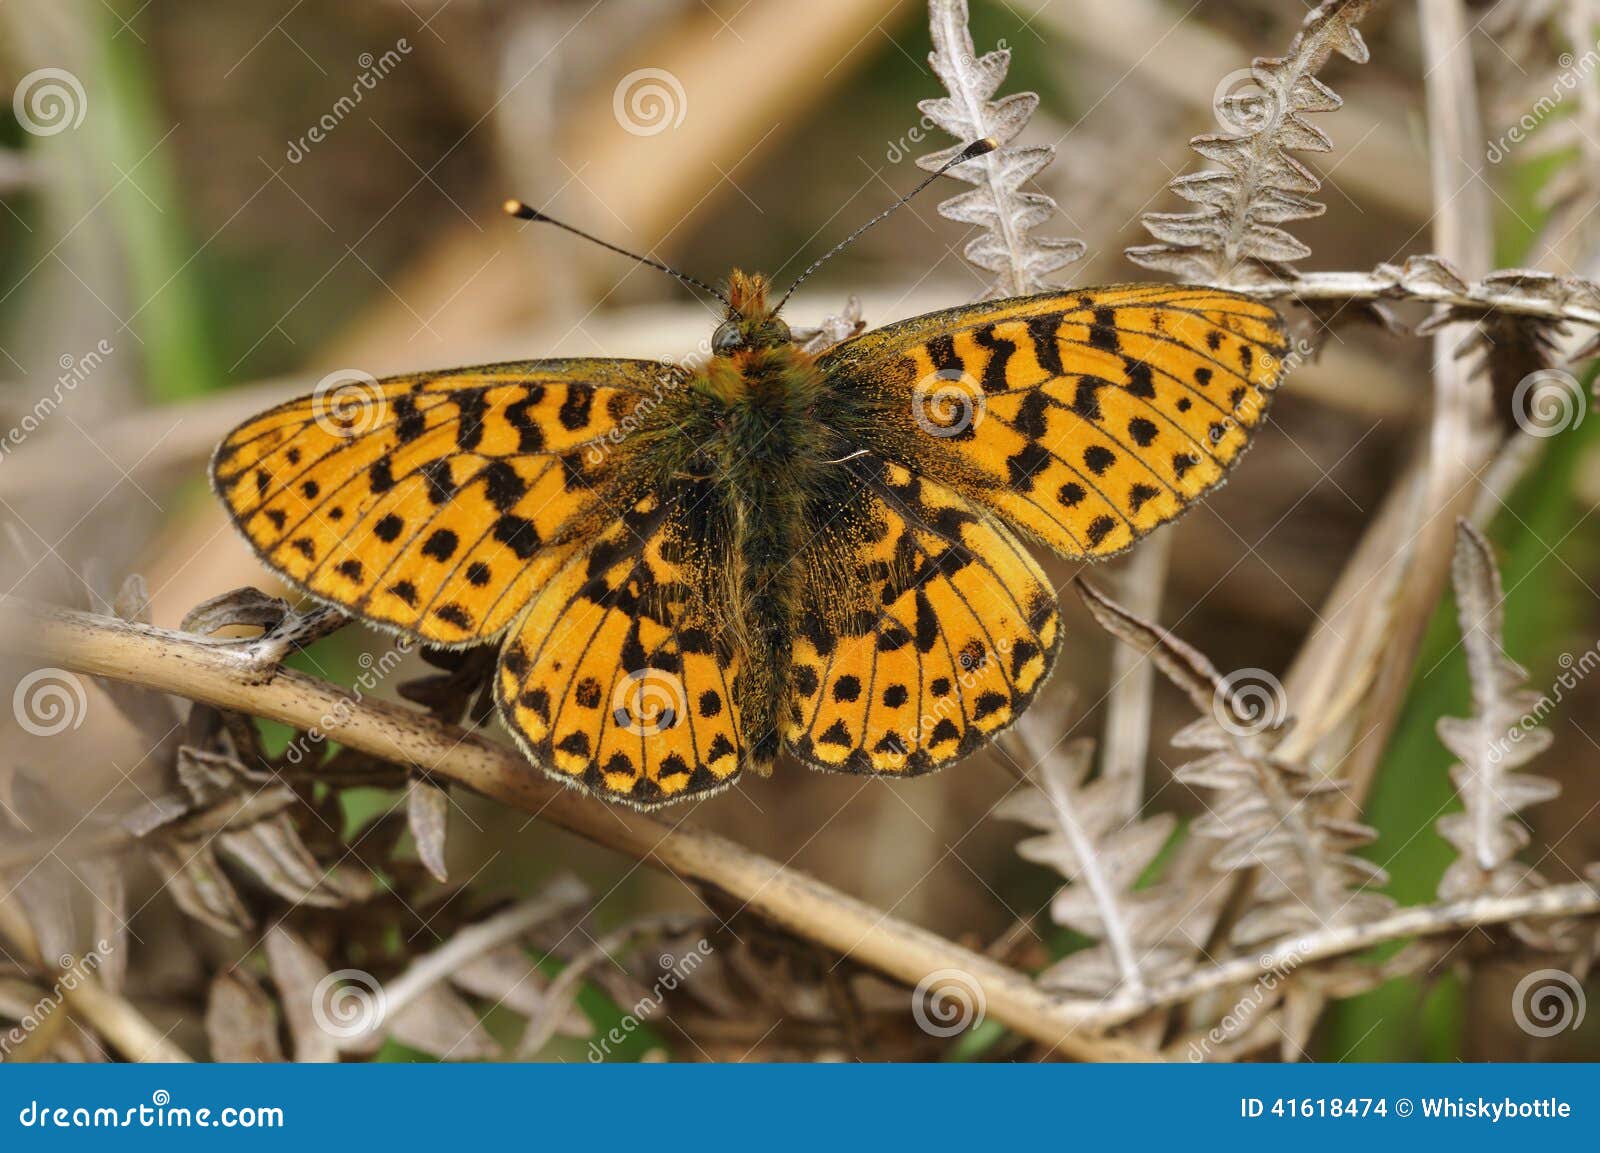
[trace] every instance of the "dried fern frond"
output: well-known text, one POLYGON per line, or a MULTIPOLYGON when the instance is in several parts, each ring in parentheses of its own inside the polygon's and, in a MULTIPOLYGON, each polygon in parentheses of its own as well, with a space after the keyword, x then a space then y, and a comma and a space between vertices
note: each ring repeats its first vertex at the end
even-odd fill
POLYGON ((1487 48, 1480 54, 1491 98, 1486 128, 1491 137, 1486 154, 1491 164, 1540 162, 1558 158, 1538 192, 1538 204, 1552 213, 1543 231, 1576 254, 1584 251, 1586 236, 1592 232, 1587 211, 1600 191, 1600 91, 1593 82, 1591 59, 1600 25, 1600 4, 1595 0, 1525 0, 1521 3, 1495 5, 1481 23, 1487 48), (1549 61, 1552 68, 1523 68, 1522 62, 1549 61))
POLYGON ((338 909, 368 900, 377 889, 370 875, 351 862, 322 865, 293 816, 299 803, 294 790, 264 774, 247 769, 225 744, 216 750, 185 744, 177 749, 174 773, 179 789, 155 798, 122 820, 164 878, 167 889, 184 914, 229 936, 252 929, 258 921, 234 881, 239 875, 296 907, 338 909))
POLYGON ((1022 858, 1053 868, 1069 882, 1055 895, 1049 910, 1054 921, 1101 943, 1075 952, 1042 972, 1040 983, 1075 993, 1104 994, 1118 989, 1139 990, 1179 969, 1194 952, 1191 943, 1172 941, 1181 913, 1167 887, 1134 888, 1176 828, 1176 818, 1167 812, 1133 823, 1124 817, 1120 782, 1104 778, 1088 782, 1094 742, 1081 738, 1058 748, 1033 711, 1025 715, 1007 738, 1030 767, 1030 787, 1013 792, 996 808, 996 815, 1041 830, 1041 834, 1021 841, 1016 848, 1022 858))
POLYGON ((1561 790, 1555 781, 1515 771, 1550 746, 1552 733, 1531 723, 1551 705, 1541 694, 1525 688, 1526 672, 1506 655, 1503 645, 1503 588, 1490 544, 1474 526, 1459 520, 1452 573, 1472 692, 1472 718, 1441 717, 1436 726, 1441 741, 1459 760, 1450 773, 1464 810, 1439 819, 1438 832, 1460 853, 1440 881, 1439 896, 1447 900, 1487 893, 1504 895, 1543 883, 1535 871, 1515 863, 1515 854, 1528 844, 1529 834, 1516 815, 1529 806, 1556 797, 1561 790))
POLYGON ((1486 319, 1497 316, 1552 323, 1570 323, 1592 328, 1600 326, 1600 285, 1578 277, 1558 277, 1537 270, 1507 269, 1489 274, 1473 283, 1448 261, 1435 254, 1409 256, 1402 264, 1381 263, 1370 272, 1307 272, 1288 279, 1247 286, 1246 290, 1265 298, 1287 298, 1302 306, 1335 312, 1354 304, 1410 299, 1434 304, 1446 311, 1417 327, 1417 334, 1426 335, 1442 324, 1486 319))
POLYGON ((1009 143, 1020 134, 1039 105, 1037 93, 1025 92, 993 100, 1010 66, 1010 51, 1004 47, 978 57, 969 27, 967 0, 930 0, 931 66, 950 95, 919 102, 919 108, 934 124, 958 139, 955 145, 917 160, 919 166, 929 171, 938 169, 974 140, 991 137, 999 147, 989 154, 951 169, 949 174, 974 185, 974 189, 939 204, 939 212, 948 219, 984 229, 963 250, 967 261, 996 276, 984 295, 987 299, 1024 295, 1055 287, 1050 275, 1082 257, 1086 246, 1077 239, 1037 236, 1032 233, 1059 211, 1053 197, 1022 188, 1055 159, 1054 146, 1014 146, 1009 143))
POLYGON ((1394 902, 1373 890, 1388 882, 1382 869, 1350 852, 1375 838, 1371 828, 1330 814, 1326 799, 1340 790, 1337 782, 1275 753, 1294 724, 1280 684, 1256 669, 1224 678, 1204 655, 1155 624, 1139 618, 1079 578, 1077 588, 1099 624, 1117 638, 1145 652, 1168 679, 1188 695, 1202 716, 1173 737, 1174 746, 1204 750, 1205 755, 1174 770, 1176 779, 1190 786, 1214 790, 1208 814, 1193 824, 1194 834, 1218 841, 1212 864, 1226 871, 1260 868, 1252 906, 1234 925, 1231 938, 1238 946, 1338 925, 1359 923, 1384 915, 1394 902))
POLYGON ((1248 71, 1249 90, 1236 92, 1226 85, 1215 106, 1219 120, 1234 130, 1193 137, 1193 150, 1220 167, 1177 177, 1168 188, 1200 209, 1185 213, 1146 212, 1141 221, 1159 243, 1128 248, 1125 255, 1141 266, 1190 280, 1221 283, 1285 274, 1284 264, 1306 257, 1311 249, 1279 225, 1321 215, 1326 206, 1312 199, 1322 181, 1292 155, 1296 152, 1329 152, 1331 139, 1305 119, 1305 114, 1339 109, 1343 101, 1315 76, 1334 52, 1362 64, 1369 52, 1355 27, 1376 0, 1328 0, 1307 16, 1286 57, 1257 59, 1248 71))
MULTIPOLYGON (((326 960, 325 933, 311 939, 280 921, 263 936, 262 949, 297 1061, 335 1061, 343 1054, 372 1054, 387 1037, 447 1061, 490 1059, 502 1055, 501 1045, 486 1031, 472 998, 532 1019, 549 1017, 550 1035, 587 1036, 588 1021, 565 1005, 552 1005, 551 984, 527 956, 524 945, 534 933, 558 925, 567 935, 585 914, 593 895, 573 877, 562 875, 550 880, 539 893, 480 920, 462 924, 430 952, 414 958, 399 972, 349 967, 342 952, 335 964, 326 960)), ((247 1034, 257 1032, 252 1022, 270 1010, 271 1002, 257 986, 243 989, 213 983, 207 1016, 208 1030, 214 1038, 225 1035, 230 1015, 237 1015, 247 1034)))

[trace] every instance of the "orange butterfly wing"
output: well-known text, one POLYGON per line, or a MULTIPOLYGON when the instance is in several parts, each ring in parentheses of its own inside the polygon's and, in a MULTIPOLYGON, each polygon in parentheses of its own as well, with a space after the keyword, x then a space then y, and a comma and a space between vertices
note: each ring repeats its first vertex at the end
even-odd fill
POLYGON ((987 512, 936 481, 869 456, 845 462, 860 487, 844 509, 819 510, 813 523, 822 526, 799 556, 802 596, 796 620, 785 740, 796 755, 815 766, 845 771, 911 775, 937 769, 965 756, 1021 715, 1051 670, 1060 644, 1060 619, 1055 592, 1016 537, 987 512), (851 588, 870 595, 846 599, 851 588))
POLYGON ((1287 345, 1283 321, 1271 307, 1235 292, 1194 286, 1131 285, 1006 300, 948 310, 893 324, 843 343, 820 358, 818 366, 841 386, 869 391, 881 400, 884 418, 870 445, 889 459, 942 481, 1044 541, 1066 557, 1087 558, 1111 555, 1177 515, 1222 478, 1260 422, 1282 371, 1287 345))
POLYGON ((505 720, 531 758, 563 781, 642 807, 717 791, 729 785, 743 766, 745 749, 742 716, 747 691, 744 657, 729 632, 725 605, 713 601, 731 564, 729 528, 705 514, 714 502, 703 480, 642 496, 589 547, 573 546, 562 569, 537 593, 508 637, 496 678, 496 698, 505 720))
POLYGON ((438 645, 478 644, 503 632, 562 559, 558 543, 594 531, 618 515, 605 505, 608 447, 626 432, 630 415, 664 386, 682 387, 683 373, 649 361, 569 360, 514 363, 378 381, 349 379, 341 388, 293 400, 257 416, 227 435, 212 460, 211 480, 235 524, 266 564, 295 586, 372 623, 406 631, 438 645))

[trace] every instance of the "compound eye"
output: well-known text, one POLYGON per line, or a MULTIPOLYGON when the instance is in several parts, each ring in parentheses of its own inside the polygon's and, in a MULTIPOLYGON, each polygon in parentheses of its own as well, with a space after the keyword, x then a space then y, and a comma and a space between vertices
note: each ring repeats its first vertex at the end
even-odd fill
POLYGON ((774 317, 768 322, 775 338, 781 343, 788 343, 792 341, 791 331, 786 323, 781 318, 774 317))
POLYGON ((717 355, 726 355, 743 346, 744 342, 744 337, 738 326, 732 322, 724 322, 717 327, 712 336, 711 345, 713 352, 717 355))

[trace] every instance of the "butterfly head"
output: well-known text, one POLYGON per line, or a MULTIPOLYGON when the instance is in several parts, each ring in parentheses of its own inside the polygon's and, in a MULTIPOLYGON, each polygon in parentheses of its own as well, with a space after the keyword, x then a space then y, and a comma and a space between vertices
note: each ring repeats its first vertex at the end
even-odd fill
POLYGON ((793 343, 790 329, 767 302, 768 281, 759 274, 747 274, 735 269, 730 277, 727 296, 728 306, 726 317, 713 333, 711 347, 715 356, 731 356, 742 351, 780 347, 793 343))

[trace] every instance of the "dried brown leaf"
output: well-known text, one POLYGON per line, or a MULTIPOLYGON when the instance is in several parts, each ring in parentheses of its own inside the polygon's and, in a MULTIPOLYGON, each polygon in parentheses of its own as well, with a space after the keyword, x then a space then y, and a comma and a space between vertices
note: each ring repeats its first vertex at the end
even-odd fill
POLYGON ((391 1016, 386 1025, 393 1040, 446 1061, 488 1060, 500 1056, 500 1047, 482 1026, 475 1011, 458 995, 441 983, 427 989, 391 1016))
POLYGON ((967 0, 930 0, 931 66, 949 95, 919 102, 923 114, 958 141, 947 149, 917 159, 920 168, 936 170, 974 141, 989 137, 999 145, 993 152, 952 168, 948 174, 975 185, 974 189, 940 203, 939 212, 948 219, 982 229, 966 246, 964 256, 973 264, 995 276, 985 294, 992 298, 1030 294, 1055 287, 1051 275, 1082 257, 1085 248, 1080 240, 1034 235, 1034 230, 1054 218, 1059 210, 1051 196, 1025 187, 1055 158, 1054 146, 1021 147, 1011 143, 1023 130, 1040 103, 1036 93, 1019 93, 995 101, 994 97, 1009 70, 1010 50, 1003 48, 979 56, 971 37, 967 0))
POLYGON ((278 923, 269 930, 263 942, 272 979, 278 990, 279 1000, 293 1043, 294 1061, 305 1063, 327 1063, 339 1060, 338 1040, 318 1019, 323 1015, 322 998, 327 995, 330 972, 324 960, 291 930, 278 923))
POLYGON ((1485 893, 1508 894, 1542 883, 1538 873, 1515 862, 1514 855, 1528 843, 1528 832, 1517 817, 1526 807, 1555 798, 1561 790, 1554 780, 1515 771, 1543 751, 1553 739, 1549 731, 1536 725, 1552 705, 1546 697, 1525 688, 1526 672, 1505 654, 1503 636, 1503 588, 1491 544, 1469 521, 1458 521, 1452 573, 1473 701, 1472 718, 1443 717, 1436 724, 1441 741, 1459 760, 1450 771, 1464 810, 1439 819, 1438 831, 1460 854, 1441 879, 1439 897, 1448 900, 1485 893))
POLYGON ((447 823, 450 803, 446 790, 420 777, 414 777, 408 782, 407 801, 407 818, 419 858, 432 876, 441 883, 448 883, 449 879, 445 856, 447 823))
POLYGON ((214 1061, 232 1063, 281 1062, 285 1060, 277 1033, 277 1015, 272 1001, 254 979, 239 971, 226 970, 214 975, 209 990, 205 1023, 211 1057, 214 1061))

